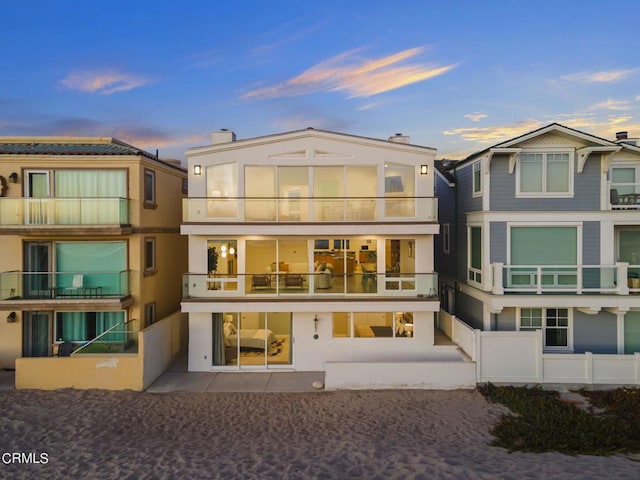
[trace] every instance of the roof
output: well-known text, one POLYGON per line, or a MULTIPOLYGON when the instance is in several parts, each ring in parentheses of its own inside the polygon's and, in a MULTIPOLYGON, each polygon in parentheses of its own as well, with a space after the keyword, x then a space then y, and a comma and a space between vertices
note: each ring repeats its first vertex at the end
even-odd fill
POLYGON ((0 137, 0 155, 72 155, 107 156, 128 155, 141 156, 174 168, 184 170, 184 168, 158 158, 155 155, 111 137, 0 137))
POLYGON ((455 176, 449 172, 458 161, 443 159, 441 160, 435 160, 434 165, 439 174, 440 174, 450 183, 455 183, 455 176))
POLYGON ((222 144, 206 145, 191 148, 188 150, 193 150, 215 146, 216 147, 223 145, 227 146, 239 144, 242 142, 252 142, 290 135, 293 135, 312 132, 317 132, 325 134, 334 135, 369 141, 382 142, 400 146, 406 146, 431 150, 436 150, 435 148, 426 146, 407 143, 395 142, 388 140, 377 138, 356 135, 313 128, 314 127, 307 127, 307 128, 284 132, 235 140, 235 141, 222 144))

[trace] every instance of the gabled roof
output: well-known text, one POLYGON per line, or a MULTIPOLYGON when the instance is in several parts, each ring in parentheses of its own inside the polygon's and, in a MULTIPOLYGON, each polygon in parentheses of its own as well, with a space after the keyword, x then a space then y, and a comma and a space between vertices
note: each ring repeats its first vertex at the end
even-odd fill
POLYGON ((399 147, 404 147, 417 148, 435 151, 436 149, 432 147, 392 141, 383 139, 362 136, 319 129, 308 127, 307 128, 285 132, 271 134, 267 135, 235 140, 234 141, 220 144, 206 145, 189 148, 187 152, 215 147, 227 147, 242 147, 248 144, 280 139, 284 140, 291 138, 310 136, 335 136, 342 137, 369 142, 378 142, 399 147))
POLYGON ((625 146, 640 151, 638 148, 628 144, 618 143, 565 126, 558 123, 552 123, 548 125, 494 145, 478 152, 472 154, 464 159, 459 161, 457 165, 460 165, 476 159, 494 150, 505 149, 511 148, 520 143, 544 134, 554 131, 567 135, 576 137, 603 147, 616 147, 625 146))
POLYGON ((0 137, 0 155, 86 155, 93 156, 126 155, 141 156, 174 168, 185 169, 173 163, 162 160, 148 152, 111 137, 0 137))

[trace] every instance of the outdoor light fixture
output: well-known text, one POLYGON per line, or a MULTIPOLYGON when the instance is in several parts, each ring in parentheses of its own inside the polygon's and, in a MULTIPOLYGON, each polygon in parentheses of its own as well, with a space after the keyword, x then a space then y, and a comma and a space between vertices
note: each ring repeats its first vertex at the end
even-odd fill
POLYGON ((18 174, 15 172, 14 172, 9 175, 9 182, 12 183, 17 183, 18 179, 18 174))
POLYGON ((428 173, 428 165, 421 165, 420 168, 420 174, 423 175, 427 175, 428 173))
POLYGON ((202 171, 202 169, 201 165, 194 165, 194 175, 201 175, 202 171))
POLYGON ((12 323, 16 322, 16 312, 14 311, 7 316, 7 323, 12 323))
POLYGON ((315 333, 313 337, 314 339, 318 339, 319 337, 317 331, 318 333, 318 323, 319 319, 317 313, 314 317, 314 327, 315 333))

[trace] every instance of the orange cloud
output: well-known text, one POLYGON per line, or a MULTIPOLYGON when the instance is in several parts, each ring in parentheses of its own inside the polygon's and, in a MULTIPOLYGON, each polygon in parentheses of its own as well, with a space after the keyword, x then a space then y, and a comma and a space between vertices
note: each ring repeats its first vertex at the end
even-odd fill
POLYGON ((571 74, 560 76, 561 80, 585 83, 608 83, 622 80, 636 73, 638 69, 618 69, 620 70, 615 70, 596 72, 582 72, 571 74))
POLYGON ((95 93, 103 95, 109 95, 114 93, 126 91, 134 89, 150 83, 150 79, 135 74, 113 71, 105 72, 84 72, 72 73, 59 82, 68 89, 91 93, 95 93))
POLYGON ((460 128, 451 130, 443 131, 443 135, 451 136, 455 135, 460 136, 463 140, 483 143, 492 142, 505 141, 509 139, 523 134, 529 131, 534 130, 542 126, 540 122, 536 120, 526 120, 509 125, 466 128, 460 128))
POLYGON ((368 97, 426 80, 446 73, 458 65, 436 66, 428 66, 420 64, 399 65, 403 62, 423 52, 424 47, 418 47, 373 60, 365 60, 356 57, 360 50, 351 50, 322 62, 305 71, 301 74, 288 80, 272 86, 255 89, 244 94, 241 98, 246 100, 296 96, 303 95, 319 91, 346 91, 348 98, 368 97))

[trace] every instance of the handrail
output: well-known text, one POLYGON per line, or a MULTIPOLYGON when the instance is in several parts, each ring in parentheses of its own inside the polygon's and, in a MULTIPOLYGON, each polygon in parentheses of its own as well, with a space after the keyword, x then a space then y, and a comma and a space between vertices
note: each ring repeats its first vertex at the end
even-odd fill
MULTIPOLYGON (((136 319, 132 319, 125 322, 121 322, 111 327, 93 339, 89 341, 71 353, 71 355, 75 355, 77 353, 81 350, 92 344, 99 339, 109 333, 114 329, 119 326, 123 326, 134 321, 136 319)), ((136 331, 123 331, 117 333, 133 333, 136 331)))

